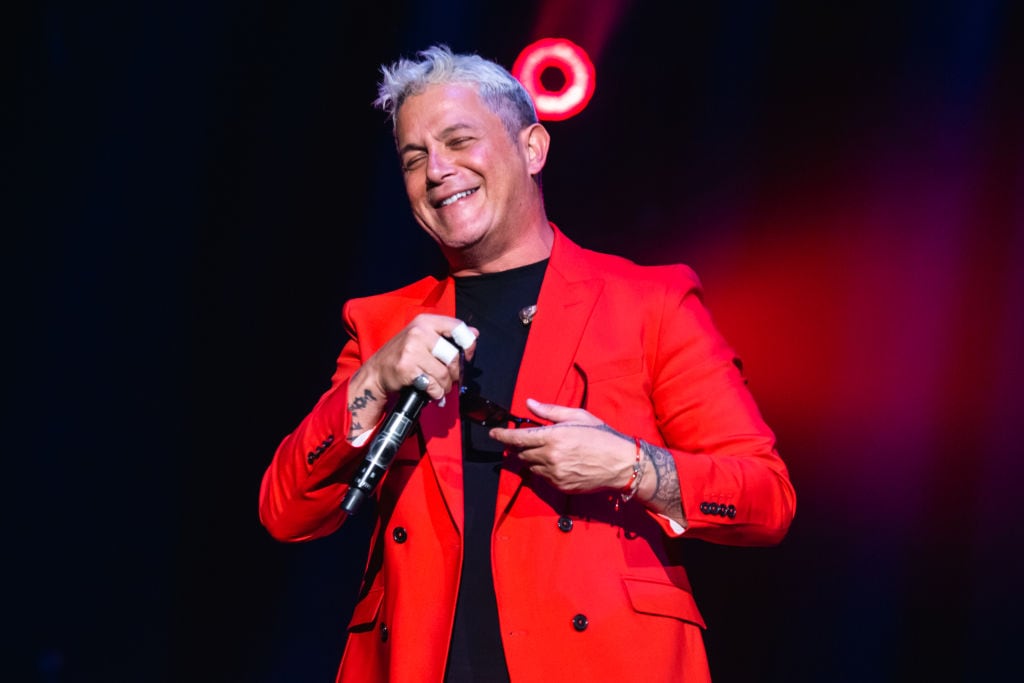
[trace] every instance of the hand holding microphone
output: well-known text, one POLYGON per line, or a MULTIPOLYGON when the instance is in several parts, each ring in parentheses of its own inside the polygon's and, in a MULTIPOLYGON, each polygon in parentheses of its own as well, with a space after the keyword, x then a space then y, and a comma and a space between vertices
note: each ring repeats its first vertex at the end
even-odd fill
MULTIPOLYGON (((411 432, 423 407, 431 400, 427 392, 431 379, 425 372, 415 376, 410 385, 403 387, 393 408, 384 421, 380 431, 372 439, 363 463, 351 481, 342 504, 343 511, 353 515, 379 484, 404 440, 411 432)), ((447 366, 459 355, 459 348, 465 350, 475 342, 476 336, 463 321, 449 332, 454 344, 443 336, 438 338, 431 352, 434 357, 447 366)))

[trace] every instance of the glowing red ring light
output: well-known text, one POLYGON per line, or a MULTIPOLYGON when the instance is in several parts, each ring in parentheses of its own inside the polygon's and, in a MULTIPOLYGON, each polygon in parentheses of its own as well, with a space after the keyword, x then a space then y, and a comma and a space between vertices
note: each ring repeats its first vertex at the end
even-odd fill
POLYGON ((579 113, 587 106, 595 90, 595 68, 585 51, 573 42, 562 38, 544 38, 525 47, 513 64, 512 73, 524 86, 533 98, 540 120, 564 120, 579 113), (565 85, 558 91, 548 90, 541 81, 541 76, 548 67, 558 69, 564 75, 565 85))

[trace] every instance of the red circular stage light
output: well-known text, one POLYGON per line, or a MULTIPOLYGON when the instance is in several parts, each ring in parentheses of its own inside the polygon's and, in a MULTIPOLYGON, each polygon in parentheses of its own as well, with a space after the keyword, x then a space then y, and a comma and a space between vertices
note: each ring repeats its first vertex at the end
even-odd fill
POLYGON ((533 98, 539 118, 543 120, 564 120, 579 113, 587 106, 595 90, 595 68, 586 52, 579 46, 565 38, 544 38, 529 45, 521 51, 512 68, 512 73, 524 86, 533 98), (541 77, 547 69, 559 70, 565 82, 559 90, 550 90, 543 83, 541 77))

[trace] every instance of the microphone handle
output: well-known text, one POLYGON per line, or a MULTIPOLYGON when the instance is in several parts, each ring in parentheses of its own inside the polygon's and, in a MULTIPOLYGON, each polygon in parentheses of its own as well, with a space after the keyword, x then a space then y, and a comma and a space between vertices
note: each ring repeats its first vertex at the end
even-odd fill
POLYGON ((428 394, 411 386, 406 386, 401 391, 394 407, 379 432, 373 439, 366 454, 362 465, 353 478, 342 504, 342 509, 349 514, 354 514, 366 499, 372 495, 405 439, 411 432, 422 409, 430 400, 428 394))

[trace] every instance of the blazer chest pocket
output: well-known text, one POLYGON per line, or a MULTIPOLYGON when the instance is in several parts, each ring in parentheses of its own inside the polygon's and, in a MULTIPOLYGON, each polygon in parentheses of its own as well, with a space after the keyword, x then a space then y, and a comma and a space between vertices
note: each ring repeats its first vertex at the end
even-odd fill
POLYGON ((587 363, 585 359, 577 359, 577 364, 586 376, 589 385, 631 376, 641 373, 643 369, 643 359, 641 355, 637 355, 612 359, 602 358, 598 361, 593 363, 587 363))
POLYGON ((605 357, 594 363, 589 363, 582 354, 576 362, 577 367, 569 372, 570 378, 566 385, 570 389, 562 395, 563 404, 597 410, 596 415, 609 422, 617 415, 635 415, 637 406, 650 392, 650 380, 645 375, 644 357, 638 352, 636 356, 618 357, 611 360, 605 357), (570 377, 578 374, 578 378, 570 377))

